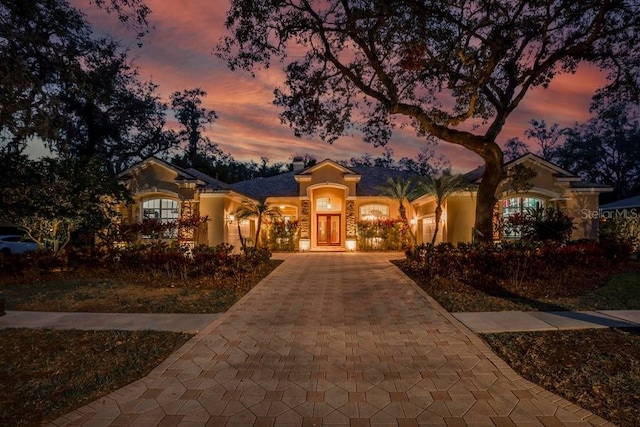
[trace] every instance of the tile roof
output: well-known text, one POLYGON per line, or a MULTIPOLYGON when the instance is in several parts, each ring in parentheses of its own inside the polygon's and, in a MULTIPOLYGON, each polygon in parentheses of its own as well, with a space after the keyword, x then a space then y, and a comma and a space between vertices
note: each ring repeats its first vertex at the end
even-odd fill
POLYGON ((376 196, 380 194, 377 187, 384 186, 389 178, 401 177, 405 179, 413 178, 417 178, 417 176, 411 172, 373 166, 375 167, 354 167, 348 168, 361 175, 361 179, 357 187, 357 196, 376 196))
POLYGON ((296 197, 299 193, 298 183, 294 180, 294 172, 288 172, 270 177, 260 177, 232 184, 229 186, 236 191, 244 194, 255 199, 264 199, 268 197, 296 197))
MULTIPOLYGON (((268 197, 297 197, 299 194, 299 184, 294 180, 295 172, 288 172, 279 175, 263 178, 256 178, 229 185, 236 191, 256 199, 262 199, 268 197)), ((387 180, 391 177, 401 176, 405 178, 416 177, 409 172, 380 167, 349 167, 350 170, 361 176, 361 180, 357 185, 356 196, 374 196, 379 195, 377 187, 385 184, 387 180)))
POLYGON ((204 189, 213 190, 232 190, 231 186, 208 175, 193 168, 184 169, 184 171, 189 174, 195 178, 205 182, 204 189))

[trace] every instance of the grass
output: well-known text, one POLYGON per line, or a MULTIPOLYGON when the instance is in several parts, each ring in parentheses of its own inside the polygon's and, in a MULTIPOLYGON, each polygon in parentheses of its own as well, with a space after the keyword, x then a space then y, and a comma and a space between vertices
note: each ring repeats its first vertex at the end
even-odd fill
POLYGON ((188 340, 191 336, 177 333, 142 331, 137 332, 107 331, 0 329, 0 385, 0 425, 9 426, 41 425, 111 392, 145 375, 188 340))
POLYGON ((561 289, 555 288, 553 283, 520 284, 517 292, 478 280, 468 282, 440 277, 429 279, 410 268, 406 261, 400 260, 394 263, 449 312, 517 311, 602 310, 633 310, 640 309, 640 265, 638 261, 628 263, 614 272, 593 271, 589 278, 584 278, 584 285, 581 290, 578 286, 573 286, 565 292, 561 289), (543 286, 549 287, 550 292, 544 292, 543 286))
MULTIPOLYGON (((119 332, 43 331, 19 329, 0 331, 0 384, 16 384, 0 391, 0 425, 35 425, 51 420, 144 375, 189 338, 178 334, 147 332, 119 332), (169 347, 163 354, 163 342, 169 347)), ((623 427, 640 419, 638 404, 640 385, 640 330, 598 330, 484 335, 486 342, 521 375, 623 427)), ((60 272, 26 280, 1 280, 0 296, 6 298, 8 310, 207 313, 223 311, 278 265, 280 261, 271 261, 268 266, 244 281, 231 280, 221 283, 209 279, 181 280, 160 275, 146 276, 85 271, 81 274, 60 272)), ((582 293, 573 291, 568 296, 555 291, 552 297, 541 297, 539 290, 528 295, 526 283, 518 288, 525 291, 517 294, 498 288, 440 279, 428 282, 398 261, 400 267, 449 311, 631 309, 640 309, 640 270, 637 263, 624 272, 596 272, 582 293)))
POLYGON ((151 275, 147 274, 120 273, 104 270, 89 270, 85 269, 66 272, 50 273, 42 276, 13 279, 5 278, 0 283, 0 296, 6 299, 6 310, 36 311, 85 312, 134 313, 186 313, 195 314, 224 312, 283 261, 271 260, 253 274, 240 278, 228 277, 222 280, 208 277, 181 279, 160 274, 151 275))
POLYGON ((640 419, 640 340, 640 329, 591 329, 587 330, 493 334, 482 336, 492 349, 516 371, 525 378, 620 426, 637 426, 640 419))
MULTIPOLYGON (((191 337, 184 334, 144 331, 139 332, 58 330, 0 329, 0 397, 0 425, 14 426, 43 424, 144 376, 191 337)), ((20 278, 0 277, 0 297, 6 298, 7 310, 132 313, 213 313, 225 311, 283 261, 271 260, 252 274, 226 278, 222 280, 207 277, 185 280, 168 277, 161 274, 147 275, 100 270, 82 269, 43 274, 29 274, 20 278)))
POLYGON ((640 309, 640 273, 629 273, 621 273, 611 276, 604 286, 586 294, 578 298, 574 305, 576 308, 584 310, 617 310, 640 309))
MULTIPOLYGON (((640 415, 640 329, 589 329, 571 331, 501 333, 483 335, 484 339, 495 352, 523 377, 620 426, 637 426, 640 415)), ((496 311, 583 310, 640 310, 640 264, 635 260, 610 271, 591 271, 588 277, 566 271, 562 280, 571 284, 565 289, 554 284, 524 280, 513 288, 497 286, 495 282, 472 281, 466 282, 439 277, 429 280, 410 268, 406 262, 397 260, 396 264, 422 288, 450 312, 496 311)))

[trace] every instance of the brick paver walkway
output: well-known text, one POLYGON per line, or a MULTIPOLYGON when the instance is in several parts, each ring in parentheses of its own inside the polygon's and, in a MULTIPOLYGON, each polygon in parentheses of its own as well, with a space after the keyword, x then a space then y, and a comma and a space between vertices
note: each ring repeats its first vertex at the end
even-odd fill
POLYGON ((231 309, 213 322, 146 377, 55 421, 54 425, 173 426, 391 426, 443 425, 450 426, 578 426, 607 424, 603 420, 521 378, 499 359, 473 334, 426 295, 389 262, 391 254, 281 254, 287 261, 231 309))

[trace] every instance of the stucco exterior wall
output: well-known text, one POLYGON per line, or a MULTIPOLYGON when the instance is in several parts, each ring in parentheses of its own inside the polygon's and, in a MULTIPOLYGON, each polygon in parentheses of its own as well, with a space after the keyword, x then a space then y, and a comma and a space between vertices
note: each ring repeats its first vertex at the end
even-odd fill
POLYGON ((223 194, 209 194, 205 193, 200 195, 200 215, 209 217, 207 224, 207 245, 214 246, 226 242, 238 247, 239 242, 228 242, 228 228, 235 224, 228 224, 224 213, 229 213, 234 211, 227 204, 223 194))
POLYGON ((599 222, 598 217, 598 193, 576 193, 572 199, 566 202, 566 213, 573 218, 575 228, 572 232, 571 239, 575 240, 580 239, 598 239, 599 222))
POLYGON ((471 242, 473 238, 473 231, 475 220, 475 211, 476 201, 475 194, 467 193, 452 196, 446 200, 446 205, 443 211, 446 216, 445 240, 452 243, 467 242, 471 242))

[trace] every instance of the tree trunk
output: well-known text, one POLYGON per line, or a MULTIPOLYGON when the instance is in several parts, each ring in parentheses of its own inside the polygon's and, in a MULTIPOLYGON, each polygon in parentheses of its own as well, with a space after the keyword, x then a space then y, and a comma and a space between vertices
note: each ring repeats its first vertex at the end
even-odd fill
POLYGON ((473 237, 473 241, 492 242, 493 238, 493 215, 495 204, 497 201, 495 194, 503 175, 502 151, 494 157, 485 157, 485 172, 478 188, 476 204, 475 234, 473 237))
MULTIPOLYGON (((401 201, 400 201, 398 210, 403 224, 403 230, 406 230, 408 232, 411 242, 411 250, 416 246, 416 238, 414 234, 406 214, 406 209, 401 201)), ((404 235, 403 238, 404 241, 404 235)))
POLYGON ((245 254, 246 252, 246 244, 244 238, 243 238, 240 224, 240 220, 241 219, 237 218, 237 225, 238 233, 241 245, 242 250, 245 254))
POLYGON ((435 243, 439 229, 439 224, 441 219, 442 213, 442 208, 440 204, 439 203, 436 207, 435 212, 435 228, 434 233, 432 237, 432 241, 431 242, 432 246, 435 246, 435 243))
POLYGON ((397 107, 395 111, 409 116, 417 118, 422 128, 437 137, 447 142, 464 147, 477 154, 485 161, 485 171, 478 188, 476 203, 474 235, 472 237, 473 241, 493 242, 493 212, 496 201, 495 194, 503 175, 503 154, 502 150, 495 140, 505 122, 504 115, 496 119, 485 136, 475 135, 465 131, 460 131, 437 125, 428 117, 421 112, 406 106, 397 107))
POLYGON ((260 215, 257 219, 256 232, 254 246, 257 250, 259 247, 259 242, 261 227, 262 222, 262 218, 260 215))

